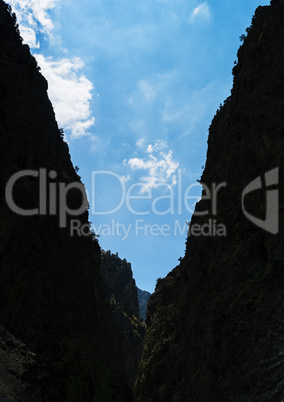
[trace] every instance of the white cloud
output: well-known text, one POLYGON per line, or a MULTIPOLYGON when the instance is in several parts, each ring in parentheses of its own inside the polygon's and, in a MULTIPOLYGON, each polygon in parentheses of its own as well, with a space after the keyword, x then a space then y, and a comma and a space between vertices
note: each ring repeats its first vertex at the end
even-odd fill
POLYGON ((72 59, 64 58, 54 62, 51 58, 46 58, 41 54, 36 54, 35 56, 41 69, 49 84, 49 96, 53 104, 59 125, 65 129, 71 130, 71 135, 77 138, 86 134, 88 129, 94 124, 94 118, 91 114, 90 103, 92 96, 93 84, 84 76, 78 73, 85 65, 81 59, 75 57, 72 59))
POLYGON ((168 146, 166 142, 162 140, 157 140, 154 145, 150 144, 148 146, 146 152, 151 153, 163 150, 164 149, 168 146))
POLYGON ((49 10, 55 7, 56 3, 60 0, 10 0, 9 2, 13 10, 16 14, 19 25, 20 31, 25 43, 29 44, 30 48, 39 47, 39 43, 35 41, 36 36, 36 32, 43 32, 50 35, 54 25, 48 14, 49 10))
POLYGON ((146 152, 151 153, 153 152, 153 147, 150 143, 147 148, 146 152))
POLYGON ((93 126, 95 122, 95 118, 93 117, 92 116, 89 120, 83 121, 71 121, 70 120, 69 125, 66 126, 67 129, 71 129, 72 135, 74 138, 78 138, 88 134, 88 129, 92 126, 93 126))
POLYGON ((37 40, 36 37, 36 33, 34 29, 21 25, 20 30, 22 38, 24 38, 24 43, 27 43, 30 47, 31 48, 40 48, 40 44, 37 40))
POLYGON ((143 185, 140 191, 143 193, 153 188, 157 188, 160 183, 166 183, 171 186, 176 184, 176 175, 175 173, 179 166, 179 163, 174 160, 172 154, 174 153, 170 150, 166 153, 161 150, 169 147, 166 142, 162 140, 157 140, 154 145, 149 144, 146 151, 149 155, 144 158, 133 158, 123 162, 124 164, 129 166, 133 170, 144 170, 148 171, 148 175, 139 178, 143 185))
POLYGON ((138 147, 142 147, 145 143, 145 138, 139 138, 141 139, 137 140, 136 144, 138 147))
POLYGON ((125 176, 121 175, 123 176, 120 176, 120 178, 123 183, 128 183, 126 182, 131 181, 131 179, 130 175, 125 176))
POLYGON ((209 21, 211 19, 211 15, 210 8, 207 2, 204 2, 195 8, 191 14, 188 20, 189 23, 193 23, 197 20, 209 21))
MULTIPOLYGON (((92 99, 93 84, 83 75, 80 72, 85 65, 81 59, 75 57, 71 59, 65 58, 55 61, 51 58, 47 58, 41 54, 34 54, 43 73, 48 82, 48 92, 54 108, 59 126, 71 131, 71 136, 77 138, 87 134, 89 129, 93 125, 95 120, 91 113, 90 103, 92 99)), ((26 43, 33 49, 40 48, 40 44, 37 40, 37 33, 42 33, 47 34, 51 47, 54 43, 52 32, 54 25, 49 15, 49 11, 59 3, 59 0, 9 0, 13 10, 16 13, 21 35, 26 43)), ((57 38, 57 44, 61 39, 57 38)))

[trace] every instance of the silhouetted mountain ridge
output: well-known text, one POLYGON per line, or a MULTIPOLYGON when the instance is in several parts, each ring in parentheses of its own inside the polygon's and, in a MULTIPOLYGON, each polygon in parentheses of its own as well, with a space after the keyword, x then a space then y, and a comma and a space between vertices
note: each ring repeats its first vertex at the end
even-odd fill
MULTIPOLYGON (((258 8, 238 53, 238 63, 234 69, 234 84, 231 95, 214 117, 210 128, 206 166, 201 181, 211 188, 212 184, 227 183, 218 193, 217 213, 213 216, 211 203, 204 189, 202 199, 197 205, 190 224, 202 227, 211 218, 226 226, 227 233, 225 237, 189 235, 186 245, 186 253, 180 264, 165 278, 158 282, 155 293, 149 298, 144 352, 139 372, 136 392, 137 402, 208 401, 282 401, 284 397, 284 292, 283 196, 284 148, 284 0, 272 1, 271 6, 258 8), (245 208, 251 215, 265 220, 266 202, 265 188, 262 193, 254 190, 266 180, 277 184, 277 171, 279 167, 279 193, 280 201, 279 216, 280 230, 278 234, 273 234, 260 228, 246 217, 242 209, 242 193, 251 182, 250 194, 245 199, 245 208), (195 212, 211 211, 201 216, 195 212)), ((275 201, 270 209, 278 207, 275 201)))
MULTIPOLYGON (((27 45, 23 45, 17 27, 15 17, 8 6, 0 0, 0 117, 1 121, 0 154, 0 324, 11 339, 17 339, 35 353, 35 362, 27 374, 26 379, 32 387, 32 394, 45 400, 60 401, 131 400, 131 394, 124 377, 123 334, 113 322, 106 298, 105 288, 100 275, 101 250, 94 236, 85 237, 71 231, 72 225, 71 218, 77 220, 80 225, 89 225, 87 208, 82 214, 73 217, 67 216, 65 227, 60 228, 59 184, 65 187, 72 183, 80 184, 80 180, 72 164, 67 146, 57 125, 53 109, 47 95, 47 82, 40 73, 36 61, 31 55, 27 45), (53 205, 49 200, 51 186, 47 186, 47 212, 50 208, 57 209, 53 214, 26 216, 10 211, 5 196, 5 188, 10 176, 25 169, 36 173, 45 168, 47 185, 52 181, 56 194, 53 205), (57 174, 50 178, 51 171, 57 174)), ((19 207, 31 210, 39 206, 39 177, 26 174, 14 184, 13 197, 19 207)), ((69 190, 66 200, 69 208, 76 209, 83 203, 83 193, 75 188, 69 190)), ((17 390, 12 383, 10 388, 0 387, 0 397, 16 397, 17 390)), ((5 384, 6 368, 1 365, 0 382, 5 384)), ((20 376, 16 369, 14 376, 20 376)))
POLYGON ((124 341, 123 345, 124 349, 125 367, 125 371, 128 377, 130 386, 133 387, 135 383, 137 373, 138 365, 141 359, 143 345, 143 341, 145 333, 145 324, 140 321, 139 316, 139 307, 138 302, 137 289, 130 264, 124 258, 123 260, 118 257, 118 253, 113 254, 109 251, 102 251, 101 268, 101 273, 106 289, 111 311, 115 322, 122 332, 124 341))

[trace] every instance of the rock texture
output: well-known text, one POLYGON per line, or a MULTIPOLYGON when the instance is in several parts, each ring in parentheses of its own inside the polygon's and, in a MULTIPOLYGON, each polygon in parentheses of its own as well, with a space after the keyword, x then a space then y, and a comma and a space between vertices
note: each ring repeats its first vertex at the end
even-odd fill
MULTIPOLYGON (((124 371, 121 333, 116 331, 105 298, 105 292, 100 273, 100 249, 94 236, 86 237, 76 234, 71 237, 71 218, 67 217, 66 228, 59 228, 59 183, 66 185, 80 180, 72 165, 67 145, 64 141, 56 123, 53 109, 47 95, 47 82, 40 73, 35 60, 30 54, 28 46, 23 45, 17 29, 15 18, 6 4, 0 0, 0 201, 0 323, 4 328, 22 341, 38 355, 53 348, 61 352, 54 359, 67 375, 65 383, 57 387, 56 378, 48 385, 52 396, 46 395, 44 400, 63 401, 72 385, 73 396, 67 400, 129 400, 129 392, 123 389, 121 377, 117 381, 114 373, 124 371), (27 169, 37 171, 42 168, 56 172, 56 177, 48 178, 47 200, 50 194, 49 185, 51 181, 57 192, 55 203, 57 210, 56 214, 22 216, 11 211, 6 202, 5 187, 10 177, 17 172, 27 169), (65 349, 77 353, 77 366, 83 368, 79 372, 63 364, 62 342, 65 349), (91 350, 92 354, 83 361, 84 349, 91 350)), ((39 203, 39 182, 37 177, 26 176, 15 183, 13 195, 18 207, 29 209, 36 208, 39 203)), ((76 209, 82 204, 82 194, 79 190, 73 189, 68 192, 67 203, 69 208, 76 209)), ((86 209, 83 214, 72 218, 88 226, 88 213, 86 209)), ((47 201, 47 210, 53 205, 47 201)))
POLYGON ((8 400, 20 392, 24 393, 25 389, 21 380, 21 376, 25 370, 25 366, 33 361, 35 355, 27 348, 27 346, 17 339, 3 328, 0 327, 0 395, 8 400))
MULTIPOLYGON (((204 194, 192 218, 191 225, 207 223, 210 218, 225 225, 227 230, 227 237, 188 236, 185 256, 179 265, 164 279, 159 281, 154 294, 149 300, 145 344, 137 385, 137 402, 224 401, 282 401, 284 397, 284 294, 283 290, 284 280, 283 226, 284 158, 284 0, 279 0, 266 7, 259 7, 238 52, 238 63, 234 69, 234 84, 231 95, 214 117, 209 133, 207 163, 200 182, 207 184, 226 182, 227 186, 218 191, 217 215, 198 216, 196 212, 211 210, 211 204, 204 194), (280 176, 280 232, 275 235, 260 229, 243 215, 241 197, 243 189, 252 181, 261 175, 263 188, 264 174, 278 167, 280 176)), ((245 198, 245 207, 252 215, 265 219, 265 191, 254 191, 245 198)))
POLYGON ((151 295, 151 293, 146 291, 140 290, 142 289, 137 288, 138 295, 139 311, 139 315, 141 319, 146 320, 147 306, 149 298, 151 295))
POLYGON ((139 316, 139 309, 136 282, 133 278, 131 266, 125 259, 121 260, 118 255, 113 254, 109 251, 106 252, 102 251, 101 268, 101 273, 106 289, 108 299, 113 317, 118 327, 122 332, 124 341, 123 346, 125 363, 125 371, 128 377, 129 386, 133 387, 135 383, 137 373, 138 365, 141 359, 143 345, 143 341, 145 334, 145 324, 140 321, 139 316))
POLYGON ((123 260, 119 258, 118 254, 113 254, 109 251, 102 251, 101 262, 101 273, 103 281, 106 287, 107 296, 109 300, 113 299, 122 306, 124 310, 129 316, 133 315, 139 318, 139 308, 137 290, 135 279, 133 278, 133 274, 131 264, 124 259, 123 260))

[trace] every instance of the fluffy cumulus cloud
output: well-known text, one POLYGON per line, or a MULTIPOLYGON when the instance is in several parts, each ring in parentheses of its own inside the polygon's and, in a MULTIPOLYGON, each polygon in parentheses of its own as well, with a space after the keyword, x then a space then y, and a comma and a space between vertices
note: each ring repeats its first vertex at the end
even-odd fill
POLYGON ((198 20, 208 21, 211 19, 211 15, 210 8, 207 2, 204 2, 195 8, 189 17, 188 21, 189 23, 193 23, 197 21, 198 20))
POLYGON ((133 170, 147 171, 146 175, 140 177, 140 180, 143 184, 141 191, 143 193, 159 186, 160 183, 166 184, 169 186, 176 185, 176 172, 180 164, 174 160, 172 150, 169 150, 166 142, 161 140, 157 140, 154 144, 149 144, 145 151, 147 155, 143 158, 138 158, 136 157, 123 162, 124 164, 129 166, 133 170))
POLYGON ((62 59, 55 61, 50 58, 46 59, 43 55, 35 55, 40 66, 43 74, 46 78, 49 84, 49 95, 54 107, 59 125, 71 131, 73 137, 79 137, 85 134, 90 127, 94 124, 94 117, 91 116, 90 102, 92 98, 92 93, 93 85, 84 75, 79 76, 79 71, 85 66, 80 58, 66 59, 62 59))
MULTIPOLYGON (((84 63, 81 59, 76 57, 53 60, 51 57, 47 58, 41 54, 34 53, 43 74, 47 80, 49 89, 48 92, 54 107, 58 124, 66 130, 70 131, 72 137, 77 138, 87 134, 89 130, 94 124, 94 119, 91 112, 91 105, 93 85, 81 72, 84 67, 84 63)), ((53 23, 49 15, 49 11, 56 6, 59 0, 9 0, 13 10, 16 13, 20 29, 21 35, 26 43, 35 51, 40 48, 40 43, 37 38, 37 34, 42 33, 46 34, 48 38, 52 38, 53 23)))
POLYGON ((22 25, 21 27, 20 25, 20 30, 22 38, 24 38, 24 43, 27 43, 30 47, 31 48, 38 48, 40 47, 40 43, 36 38, 36 34, 35 30, 26 26, 22 25))

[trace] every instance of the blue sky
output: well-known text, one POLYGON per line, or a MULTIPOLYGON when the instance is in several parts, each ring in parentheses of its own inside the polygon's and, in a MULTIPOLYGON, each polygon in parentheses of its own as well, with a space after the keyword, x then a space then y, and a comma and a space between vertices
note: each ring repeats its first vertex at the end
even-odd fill
POLYGON ((232 70, 240 42, 239 38, 245 31, 257 6, 270 4, 268 0, 235 1, 229 0, 202 1, 192 0, 80 0, 10 0, 11 4, 18 17, 22 36, 29 45, 49 83, 49 95, 54 107, 59 126, 64 128, 73 163, 80 168, 79 174, 89 193, 91 220, 102 248, 108 249, 131 262, 137 285, 144 290, 153 291, 158 277, 163 277, 178 264, 178 258, 184 255, 186 232, 186 221, 190 219, 196 198, 184 201, 184 195, 189 186, 192 197, 200 195, 200 187, 194 187, 201 175, 206 156, 208 128, 217 108, 229 96, 232 83, 232 70))

